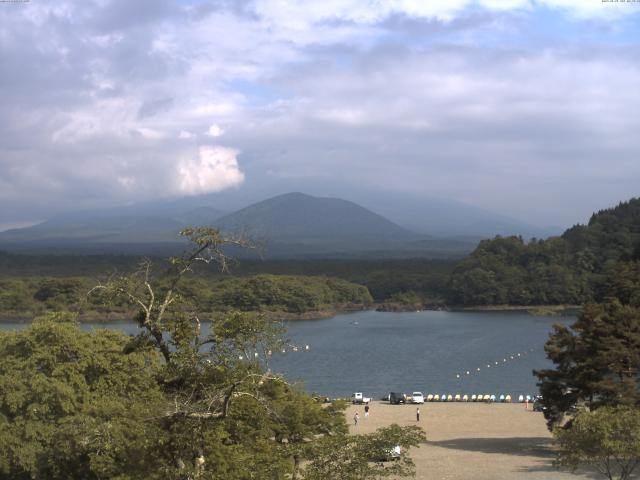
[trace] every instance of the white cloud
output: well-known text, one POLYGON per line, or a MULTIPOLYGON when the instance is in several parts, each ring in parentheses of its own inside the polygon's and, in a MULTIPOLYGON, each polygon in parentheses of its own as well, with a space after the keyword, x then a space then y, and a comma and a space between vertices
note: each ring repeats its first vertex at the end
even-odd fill
POLYGON ((164 137, 164 135, 162 132, 149 128, 143 127, 139 127, 134 131, 136 132, 146 139, 152 140, 156 140, 160 139, 164 137))
POLYGON ((136 179, 130 176, 118 176, 117 178, 117 182, 126 190, 130 190, 137 184, 136 179))
POLYGON ((78 3, 58 0, 55 8, 33 1, 11 14, 0 30, 5 72, 0 98, 0 204, 34 204, 28 218, 42 218, 39 208, 68 208, 153 198, 168 187, 175 194, 205 192, 240 184, 244 177, 271 171, 287 177, 312 177, 340 171, 341 180, 380 185, 395 182, 403 188, 419 188, 445 194, 458 188, 487 196, 498 190, 485 181, 465 181, 463 174, 489 174, 525 191, 517 176, 524 171, 544 182, 553 172, 593 189, 583 176, 596 170, 604 157, 621 176, 638 179, 639 96, 634 95, 640 74, 634 54, 640 44, 629 22, 614 23, 618 16, 640 14, 639 4, 593 0, 257 0, 246 4, 248 16, 222 6, 195 16, 196 6, 183 7, 190 12, 147 23, 125 16, 108 28, 97 27, 110 0, 78 3), (223 135, 226 139, 246 155, 241 172, 235 150, 212 146, 195 152, 196 139, 223 135), (544 166, 554 160, 558 165, 551 170, 544 166), (177 176, 175 159, 183 159, 177 176))
POLYGON ((376 24, 395 14, 400 14, 415 18, 435 18, 440 20, 449 21, 460 15, 466 9, 479 6, 490 10, 501 11, 525 9, 530 10, 541 4, 552 9, 562 10, 579 17, 595 17, 599 18, 635 14, 633 6, 598 0, 391 0, 368 2, 356 0, 259 0, 255 2, 255 10, 272 26, 276 26, 292 35, 298 35, 305 30, 314 29, 314 23, 338 19, 361 24, 376 24))
POLYGON ((199 150, 199 155, 197 159, 188 159, 181 162, 178 168, 178 190, 180 194, 193 195, 220 191, 227 188, 240 185, 244 180, 244 173, 240 170, 237 160, 238 150, 220 146, 202 146, 199 150))
POLYGON ((216 124, 212 124, 208 129, 206 134, 209 136, 214 137, 218 137, 222 136, 225 132, 221 127, 216 124))

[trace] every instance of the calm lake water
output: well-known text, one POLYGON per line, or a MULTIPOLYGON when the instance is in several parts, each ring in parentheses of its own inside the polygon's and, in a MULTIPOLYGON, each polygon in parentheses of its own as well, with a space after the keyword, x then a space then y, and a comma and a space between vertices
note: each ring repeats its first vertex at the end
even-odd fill
MULTIPOLYGON (((516 397, 520 394, 535 394, 538 390, 531 370, 545 368, 551 365, 545 357, 543 346, 554 323, 570 324, 573 318, 534 316, 519 312, 447 312, 429 311, 410 313, 399 313, 368 311, 342 315, 322 320, 288 322, 288 336, 299 351, 288 348, 286 353, 275 352, 270 361, 271 369, 283 374, 291 381, 302 382, 306 390, 333 397, 346 397, 356 390, 378 399, 392 391, 455 394, 510 394, 516 397)), ((120 321, 106 326, 134 334, 138 332, 137 325, 120 321)), ((19 323, 0 324, 2 330, 24 327, 19 323)), ((104 328, 104 324, 83 324, 83 329, 104 328)))

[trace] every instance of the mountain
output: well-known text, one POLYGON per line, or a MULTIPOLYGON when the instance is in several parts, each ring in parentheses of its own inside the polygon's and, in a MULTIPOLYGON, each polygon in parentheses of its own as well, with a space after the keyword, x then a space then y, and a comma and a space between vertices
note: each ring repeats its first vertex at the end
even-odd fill
POLYGON ((232 232, 245 231, 253 235, 266 238, 271 242, 286 243, 322 244, 331 243, 362 242, 366 244, 417 240, 420 236, 401 227, 381 216, 350 201, 334 198, 321 198, 299 193, 288 193, 252 205, 217 220, 214 224, 223 231, 232 232))
MULTIPOLYGON (((150 245, 160 246, 181 243, 180 230, 189 225, 211 224, 224 213, 210 206, 193 207, 189 204, 163 203, 156 204, 141 204, 105 210, 75 212, 56 216, 39 224, 24 228, 8 230, 0 233, 0 248, 16 251, 34 249, 59 250, 63 251, 77 249, 81 253, 107 252, 130 253, 148 253, 145 246, 150 245)), ((154 246, 151 251, 158 251, 154 246)))
MULTIPOLYGON (((391 190, 382 185, 375 187, 364 185, 358 185, 335 178, 319 185, 317 181, 297 178, 295 190, 317 197, 344 198, 380 215, 400 226, 411 231, 432 236, 453 237, 491 238, 497 235, 521 235, 525 238, 545 238, 552 235, 559 235, 568 225, 558 227, 538 226, 520 218, 514 218, 491 210, 468 204, 454 198, 442 198, 431 195, 427 192, 410 191, 399 189, 391 190)), ((193 198, 231 213, 250 205, 292 190, 290 180, 261 176, 247 177, 243 186, 193 198)))
MULTIPOLYGON (((441 239, 415 233, 353 202, 337 198, 316 197, 300 193, 288 193, 255 203, 231 214, 221 215, 220 211, 208 206, 197 207, 194 199, 158 205, 136 205, 114 209, 61 215, 31 227, 0 232, 0 249, 15 251, 45 250, 50 252, 167 254, 182 246, 178 233, 186 225, 211 225, 231 236, 243 235, 252 238, 265 256, 282 258, 309 257, 413 257, 438 257, 461 256, 471 251, 477 242, 476 238, 441 239)), ((244 256, 248 253, 233 250, 232 254, 244 256)))
MULTIPOLYGON (((454 254, 455 247, 433 244, 426 236, 414 233, 363 207, 347 200, 312 196, 301 193, 287 193, 249 206, 217 220, 214 225, 227 235, 248 237, 256 240, 264 249, 268 256, 279 257, 354 255, 370 255, 376 252, 384 256, 395 255, 406 256, 411 253, 420 256, 442 249, 454 254)), ((467 252, 471 245, 465 244, 467 252)))

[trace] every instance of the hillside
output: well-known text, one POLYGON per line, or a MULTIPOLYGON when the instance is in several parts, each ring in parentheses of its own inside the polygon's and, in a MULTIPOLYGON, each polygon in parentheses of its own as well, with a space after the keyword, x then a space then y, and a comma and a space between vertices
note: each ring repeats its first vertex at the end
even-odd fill
POLYGON ((380 244, 387 242, 403 242, 417 240, 420 236, 403 228, 381 216, 352 202, 336 198, 323 198, 297 193, 288 193, 252 205, 217 220, 215 225, 223 231, 245 231, 252 235, 276 243, 285 243, 313 245, 330 243, 335 244, 353 243, 380 244))
POLYGON ((499 237, 481 242, 475 251, 461 262, 452 273, 449 284, 450 302, 462 305, 485 305, 508 304, 528 305, 543 304, 577 304, 600 299, 607 295, 611 287, 611 279, 618 276, 621 269, 628 268, 622 262, 640 260, 640 198, 634 198, 615 207, 599 211, 593 215, 587 225, 577 225, 564 232, 560 237, 526 242, 520 237, 499 237))
POLYGON ((178 233, 186 226, 197 224, 211 224, 224 213, 210 206, 193 207, 187 206, 182 209, 176 207, 160 204, 154 207, 147 205, 101 211, 93 211, 73 213, 57 216, 33 226, 0 232, 0 246, 16 247, 45 246, 59 247, 83 245, 152 244, 181 242, 178 233))

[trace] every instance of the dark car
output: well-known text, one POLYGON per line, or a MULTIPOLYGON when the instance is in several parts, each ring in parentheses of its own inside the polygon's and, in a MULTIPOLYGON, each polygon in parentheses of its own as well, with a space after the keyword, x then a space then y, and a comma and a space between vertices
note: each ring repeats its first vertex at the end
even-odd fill
POLYGON ((391 392, 389 395, 389 400, 390 404, 405 404, 406 402, 406 395, 403 393, 395 392, 391 392))
POLYGON ((539 412, 543 412, 547 409, 546 408, 542 403, 542 396, 538 396, 534 398, 533 405, 533 411, 539 412))

